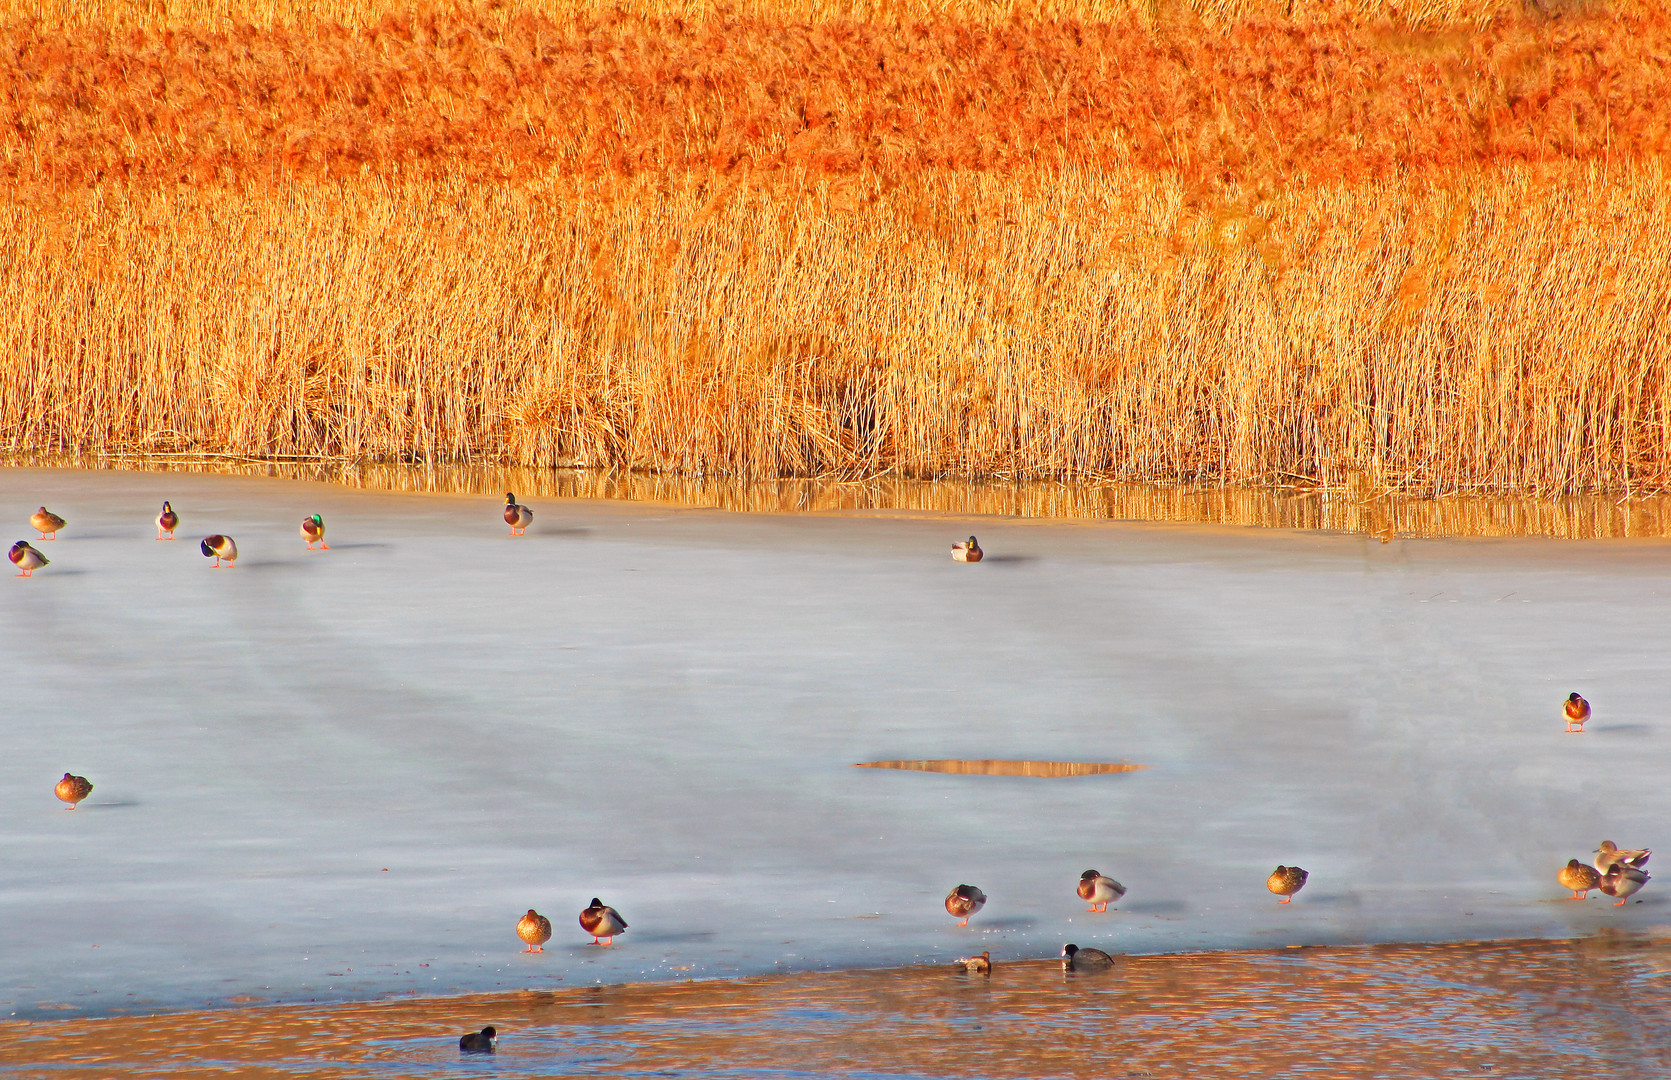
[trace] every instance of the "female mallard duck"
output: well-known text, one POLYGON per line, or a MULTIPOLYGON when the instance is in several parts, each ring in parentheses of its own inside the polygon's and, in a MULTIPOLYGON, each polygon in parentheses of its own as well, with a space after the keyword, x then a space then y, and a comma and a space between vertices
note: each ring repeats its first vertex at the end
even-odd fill
POLYGON ((66 772, 63 777, 55 786, 55 794, 58 799, 69 804, 67 809, 74 810, 79 802, 87 798, 93 789, 93 785, 84 777, 66 772))
POLYGON ((514 493, 507 493, 504 511, 504 520, 511 528, 511 535, 523 535, 532 520, 532 513, 530 509, 517 503, 515 499, 514 493))
POLYGON ((1564 703, 1563 711, 1567 724, 1566 733, 1582 733, 1584 724, 1591 716, 1591 705, 1576 692, 1572 692, 1564 703))
POLYGON ((532 908, 519 921, 516 927, 517 934, 528 946, 523 952, 543 952, 543 944, 552 937, 552 928, 549 919, 540 915, 532 908))
POLYGON ((466 1033, 459 1039, 459 1048, 461 1052, 472 1053, 492 1053, 496 1051, 497 1033, 495 1026, 490 1025, 485 1027, 479 1032, 466 1033))
POLYGON ((200 544, 200 550, 205 557, 212 557, 216 559, 215 568, 221 568, 221 562, 224 560, 228 568, 234 568, 238 554, 236 545, 233 539, 227 536, 216 534, 203 539, 200 544))
POLYGON ((965 973, 984 975, 990 977, 992 968, 989 951, 983 951, 980 955, 959 959, 956 963, 965 973))
POLYGON ((984 554, 975 537, 971 535, 966 542, 960 542, 953 545, 951 551, 952 558, 957 562, 976 563, 981 561, 984 554))
POLYGON ((1101 950, 1093 948, 1081 948, 1074 944, 1070 943, 1065 945, 1061 954, 1064 971, 1086 972, 1109 970, 1114 964, 1113 956, 1101 950))
POLYGON ((1574 899, 1586 899, 1588 891, 1600 887, 1601 875, 1594 868, 1584 865, 1576 859, 1572 859, 1558 872, 1558 881, 1563 887, 1572 891, 1574 899))
POLYGON ((967 926, 969 918, 983 908, 988 898, 980 888, 966 884, 958 884, 945 898, 945 907, 948 913, 961 920, 958 926, 967 926))
POLYGON ((1109 903, 1121 899, 1127 891, 1123 885, 1111 878, 1102 875, 1095 869, 1084 871, 1077 886, 1077 895, 1091 905, 1087 910, 1093 912, 1106 912, 1109 903))
POLYGON ((1284 904, 1289 903, 1293 896, 1304 887, 1309 877, 1308 872, 1296 866, 1279 865, 1267 879, 1266 885, 1270 892, 1283 897, 1279 903, 1284 904))
POLYGON ((57 515, 52 513, 42 506, 31 517, 31 525, 42 533, 40 539, 47 540, 54 540, 57 531, 66 526, 66 521, 57 515))
POLYGON ((173 534, 179 523, 178 515, 172 510, 170 502, 165 501, 156 521, 158 531, 157 540, 174 540, 173 534))
POLYGON ((302 520, 300 528, 300 534, 307 543, 307 548, 312 551, 314 542, 320 543, 322 550, 329 550, 329 545, 325 541, 325 527, 321 515, 315 514, 302 520))
POLYGON ((599 898, 593 897, 590 906, 579 914, 579 923, 584 930, 593 936, 595 944, 608 945, 612 943, 612 938, 626 929, 628 925, 616 910, 603 904, 599 898))
POLYGON ((1615 863, 1639 868, 1649 861, 1651 849, 1621 849, 1611 840, 1603 840, 1597 850, 1593 864, 1598 871, 1605 875, 1615 863))
POLYGON ((1601 882, 1599 888, 1605 895, 1617 897, 1614 906, 1621 906, 1647 883, 1650 877, 1645 871, 1624 863, 1615 863, 1608 871, 1601 882))
POLYGON ((8 554, 9 560, 19 568, 18 577, 30 577, 35 570, 49 565, 50 560, 27 542, 20 540, 11 547, 8 554))

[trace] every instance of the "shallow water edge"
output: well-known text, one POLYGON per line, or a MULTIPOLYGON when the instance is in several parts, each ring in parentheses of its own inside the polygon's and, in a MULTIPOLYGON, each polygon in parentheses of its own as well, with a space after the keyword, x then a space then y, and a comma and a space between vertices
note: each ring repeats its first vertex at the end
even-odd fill
POLYGON ((1184 1076, 1541 1076, 1622 1069, 1644 1076, 1671 1063, 1671 937, 1606 933, 1570 940, 1364 946, 1121 957, 1113 971, 1095 975, 1064 972, 1056 960, 996 961, 991 977, 970 976, 942 966, 331 1004, 249 1007, 144 1017, 0 1023, 0 1076, 208 1075, 390 1078, 471 1074, 485 1069, 497 1076, 661 1075, 674 1077, 828 1075, 877 1077, 1184 1076), (494 1057, 460 1057, 458 1035, 491 1024, 501 1033, 494 1057))
POLYGON ((1311 487, 1203 487, 1088 481, 915 480, 896 477, 755 480, 572 468, 482 465, 417 465, 330 460, 304 461, 179 455, 105 457, 88 455, 55 454, 1 457, 0 465, 150 472, 185 472, 329 482, 353 489, 502 497, 507 490, 532 498, 578 498, 660 503, 752 513, 901 513, 1053 519, 1110 520, 1331 531, 1375 536, 1384 541, 1401 538, 1538 536, 1563 539, 1671 537, 1671 496, 1574 495, 1568 496, 1451 495, 1432 498, 1311 487))

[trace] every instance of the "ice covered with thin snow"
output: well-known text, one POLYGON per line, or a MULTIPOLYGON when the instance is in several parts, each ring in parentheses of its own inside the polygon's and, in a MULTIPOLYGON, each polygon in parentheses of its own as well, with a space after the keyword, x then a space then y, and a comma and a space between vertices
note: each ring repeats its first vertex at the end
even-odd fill
POLYGON ((1067 941, 1133 951, 1545 935, 1664 924, 1668 892, 1651 882, 1637 904, 1563 901, 1555 869, 1605 839, 1653 847, 1671 810, 1663 703, 1671 698, 1671 545, 1661 541, 1407 540, 1219 528, 876 515, 754 516, 644 504, 538 501, 528 536, 510 538, 495 499, 387 494, 296 482, 195 475, 0 469, 0 541, 34 537, 27 516, 43 503, 70 521, 34 578, 0 580, 0 838, 0 1016, 120 1011, 235 1001, 345 998, 940 961, 983 949, 1007 958, 1053 954, 1067 941), (854 762, 900 758, 1012 758, 1145 763, 1143 772, 1053 780, 853 769, 854 762), (591 946, 576 917, 594 894, 620 909, 632 927, 609 948, 591 946), (1131 891, 1108 915, 1087 915, 1073 885, 1087 867, 1118 877, 1131 891), (520 954, 514 923, 530 906, 551 917, 557 934, 543 955, 520 954), (1278 862, 1304 865, 1313 877, 1292 905, 1278 906, 1262 882, 1278 862), (992 900, 962 931, 940 905, 958 882, 979 884, 992 900), (214 572, 195 542, 212 531, 236 537, 238 568, 214 572), (1563 735, 1560 702, 1577 689, 1596 707, 1585 735, 1563 735), (66 769, 94 781, 93 797, 70 813, 51 794, 66 769), (153 518, 166 497, 182 517, 179 542, 154 542, 153 518), (331 551, 304 551, 299 519, 322 513, 331 551), (974 531, 989 554, 979 566, 953 563, 948 548, 974 531))

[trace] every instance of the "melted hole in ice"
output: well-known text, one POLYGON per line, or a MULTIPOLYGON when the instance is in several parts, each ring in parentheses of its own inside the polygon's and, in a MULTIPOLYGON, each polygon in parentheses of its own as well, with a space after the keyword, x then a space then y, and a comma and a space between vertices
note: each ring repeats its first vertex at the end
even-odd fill
POLYGON ((891 769, 969 775, 1013 776, 1043 778, 1055 778, 1131 772, 1148 768, 1143 764, 989 759, 931 759, 927 760, 890 760, 856 763, 854 767, 891 769))

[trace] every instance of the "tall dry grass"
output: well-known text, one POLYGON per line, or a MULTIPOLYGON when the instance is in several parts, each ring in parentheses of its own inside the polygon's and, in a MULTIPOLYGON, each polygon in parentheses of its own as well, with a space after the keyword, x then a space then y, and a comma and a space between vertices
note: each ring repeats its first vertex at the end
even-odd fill
POLYGON ((1199 203, 1189 183, 1138 170, 945 175, 893 188, 791 176, 752 186, 650 175, 601 185, 581 180, 303 184, 256 196, 219 189, 100 189, 77 196, 74 213, 0 207, 0 428, 10 449, 172 450, 588 465, 761 475, 905 473, 1348 484, 1422 491, 1659 488, 1671 477, 1667 335, 1671 330, 1671 183, 1661 162, 1483 169, 1432 180, 1297 186, 1255 204, 1199 203))
POLYGON ((322 20, 172 27, 12 19, 0 33, 0 446, 17 450, 170 451, 669 469, 700 475, 979 475, 1348 485, 1358 492, 1655 489, 1667 485, 1668 150, 1671 139, 1671 14, 1647 7, 1497 17, 1435 28, 1324 15, 1216 25, 1196 20, 813 22, 787 0, 773 15, 555 14, 533 6, 387 12, 349 26, 322 20))

